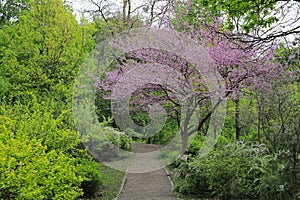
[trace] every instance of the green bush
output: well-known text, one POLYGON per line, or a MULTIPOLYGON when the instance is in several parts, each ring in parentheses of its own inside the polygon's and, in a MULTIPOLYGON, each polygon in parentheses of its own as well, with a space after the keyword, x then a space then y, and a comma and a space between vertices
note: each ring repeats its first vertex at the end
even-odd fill
POLYGON ((42 145, 41 140, 34 138, 29 138, 26 132, 22 129, 15 133, 14 133, 9 130, 9 126, 13 126, 14 121, 6 117, 0 116, 0 169, 0 199, 74 199, 83 194, 80 185, 82 181, 82 177, 76 176, 77 170, 73 164, 72 166, 73 159, 62 153, 60 153, 55 150, 48 151, 46 146, 42 145))
POLYGON ((152 144, 163 145, 168 144, 175 136, 179 132, 178 130, 177 123, 173 118, 169 117, 169 119, 168 117, 164 126, 160 131, 150 138, 150 140, 152 144))
POLYGON ((70 121, 63 111, 55 118, 52 109, 44 104, 39 104, 34 100, 30 105, 22 105, 17 103, 12 107, 4 105, 0 106, 0 143, 1 151, 0 174, 4 177, 1 177, 0 194, 5 199, 13 198, 26 199, 47 199, 51 198, 70 199, 74 199, 79 196, 93 196, 101 189, 102 179, 98 165, 89 155, 85 148, 80 148, 80 139, 78 134, 70 124, 65 124, 70 121), (18 176, 13 179, 9 175, 18 176), (51 189, 46 190, 47 186, 51 189), (48 176, 49 180, 45 180, 48 176), (31 195, 31 190, 34 191, 31 195))
POLYGON ((107 138, 115 145, 120 149, 128 151, 132 150, 131 149, 131 138, 124 133, 114 129, 115 128, 109 127, 104 127, 104 131, 107 138))
POLYGON ((178 167, 175 171, 175 183, 174 188, 175 192, 186 195, 192 195, 200 197, 208 197, 210 193, 207 175, 205 173, 207 169, 207 168, 203 162, 203 167, 199 167, 193 166, 195 165, 188 161, 189 157, 185 155, 175 162, 176 164, 171 166, 173 166, 173 167, 177 166, 178 167))
POLYGON ((264 173, 253 166, 260 166, 264 159, 268 159, 266 146, 260 145, 247 145, 241 141, 237 143, 220 147, 209 153, 209 155, 203 158, 196 156, 195 157, 187 156, 181 158, 175 170, 175 191, 184 194, 188 194, 203 197, 208 197, 222 199, 248 199, 257 198, 259 195, 256 186, 256 179, 264 173))
POLYGON ((111 161, 112 158, 122 158, 124 155, 122 151, 119 150, 131 151, 131 138, 124 133, 117 130, 111 127, 105 126, 107 122, 103 122, 98 125, 100 126, 95 128, 91 128, 85 131, 86 133, 81 136, 82 140, 83 143, 97 160, 101 162, 111 161))
POLYGON ((13 107, 8 105, 4 105, 0 106, 0 115, 8 116, 14 120, 13 126, 11 126, 10 130, 15 133, 22 131, 27 134, 30 139, 35 137, 41 140, 43 145, 47 146, 48 150, 52 150, 54 149, 61 152, 70 152, 76 148, 79 144, 80 140, 78 133, 69 125, 67 121, 71 121, 71 119, 66 119, 65 115, 66 115, 70 112, 69 110, 61 111, 56 117, 53 110, 50 106, 43 102, 39 104, 34 96, 32 101, 26 105, 16 102, 13 107))
MULTIPOLYGON (((297 192, 295 192, 295 186, 297 189, 297 186, 293 185, 293 179, 290 177, 293 177, 293 173, 292 166, 287 161, 290 156, 290 151, 281 151, 271 156, 268 162, 262 163, 261 166, 255 166, 256 170, 260 170, 263 176, 258 177, 256 181, 257 189, 259 192, 259 199, 272 199, 276 200, 287 199, 296 199, 297 195, 297 192)), ((298 166, 298 173, 300 171, 298 166)))
POLYGON ((191 143, 188 148, 188 154, 192 156, 196 156, 200 151, 202 147, 203 140, 201 139, 194 139, 191 143))
POLYGON ((76 158, 76 168, 80 176, 83 177, 83 181, 81 183, 81 187, 83 191, 85 197, 91 198, 92 197, 96 197, 100 191, 103 185, 103 181, 102 176, 100 172, 98 163, 97 163, 93 161, 89 158, 76 158))

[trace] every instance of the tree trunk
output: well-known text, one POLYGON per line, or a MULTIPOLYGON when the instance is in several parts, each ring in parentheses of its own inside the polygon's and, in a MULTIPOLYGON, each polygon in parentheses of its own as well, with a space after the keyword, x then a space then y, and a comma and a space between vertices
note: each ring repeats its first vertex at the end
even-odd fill
POLYGON ((122 8, 123 15, 122 19, 123 17, 123 23, 126 24, 127 20, 127 15, 126 17, 127 13, 126 9, 127 9, 128 0, 123 0, 123 10, 122 8))
POLYGON ((182 134, 181 132, 182 144, 182 155, 187 155, 188 153, 188 132, 185 130, 183 130, 182 134))
POLYGON ((240 120, 240 111, 239 102, 240 100, 238 96, 237 99, 235 101, 235 117, 236 133, 236 140, 239 140, 240 136, 241 129, 240 120))
POLYGON ((258 123, 257 127, 258 137, 258 141, 259 145, 261 142, 261 124, 262 118, 261 120, 262 110, 261 111, 262 104, 261 106, 262 102, 262 97, 258 97, 258 123))

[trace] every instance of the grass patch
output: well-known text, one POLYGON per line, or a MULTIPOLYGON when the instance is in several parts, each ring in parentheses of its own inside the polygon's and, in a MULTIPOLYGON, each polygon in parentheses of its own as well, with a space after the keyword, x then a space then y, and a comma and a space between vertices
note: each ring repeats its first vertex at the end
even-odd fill
POLYGON ((102 196, 101 199, 106 200, 111 200, 115 198, 120 189, 123 179, 125 172, 119 171, 106 166, 100 163, 99 165, 100 167, 100 171, 102 175, 104 186, 101 192, 102 196))

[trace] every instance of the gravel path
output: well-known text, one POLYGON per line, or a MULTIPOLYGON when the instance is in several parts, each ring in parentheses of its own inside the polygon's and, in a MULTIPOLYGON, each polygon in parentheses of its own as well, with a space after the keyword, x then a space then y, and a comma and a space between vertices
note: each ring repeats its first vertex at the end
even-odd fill
POLYGON ((172 186, 169 180, 165 170, 159 158, 159 153, 158 146, 138 143, 133 143, 133 152, 137 153, 131 166, 128 171, 125 184, 122 191, 119 199, 122 200, 173 200, 177 199, 172 195, 172 186))

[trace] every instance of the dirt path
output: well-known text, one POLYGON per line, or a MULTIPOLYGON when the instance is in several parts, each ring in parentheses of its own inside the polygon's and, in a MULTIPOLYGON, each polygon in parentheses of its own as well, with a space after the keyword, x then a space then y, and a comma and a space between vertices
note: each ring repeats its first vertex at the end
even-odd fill
POLYGON ((168 178, 165 170, 159 158, 158 146, 154 145, 150 145, 138 143, 133 143, 133 152, 137 153, 131 166, 128 171, 127 178, 119 199, 122 200, 175 200, 176 198, 171 194, 172 190, 172 186, 168 178))

